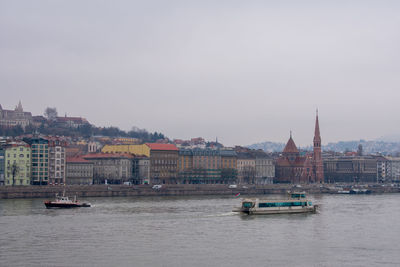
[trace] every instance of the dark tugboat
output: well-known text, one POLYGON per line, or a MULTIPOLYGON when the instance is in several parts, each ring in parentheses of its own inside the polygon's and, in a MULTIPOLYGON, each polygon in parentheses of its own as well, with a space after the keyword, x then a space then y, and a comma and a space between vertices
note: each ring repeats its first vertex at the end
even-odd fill
POLYGON ((65 191, 62 196, 58 196, 60 195, 56 194, 56 199, 53 201, 48 200, 44 202, 46 208, 67 208, 86 207, 91 207, 91 205, 92 204, 83 202, 84 203, 79 202, 76 198, 76 196, 75 195, 74 200, 70 200, 66 195, 65 197, 65 191))

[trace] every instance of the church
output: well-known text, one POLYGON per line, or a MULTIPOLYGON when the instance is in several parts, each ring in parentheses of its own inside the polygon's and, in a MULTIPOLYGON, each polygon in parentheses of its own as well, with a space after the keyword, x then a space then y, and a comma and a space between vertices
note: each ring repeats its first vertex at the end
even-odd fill
POLYGON ((14 110, 8 110, 2 109, 2 107, 0 104, 0 127, 14 127, 20 125, 23 129, 27 126, 32 123, 32 114, 29 112, 24 112, 21 102, 20 100, 17 106, 16 106, 14 110))
POLYGON ((277 160, 276 165, 276 178, 274 183, 320 183, 324 182, 323 163, 321 153, 321 139, 319 126, 318 111, 316 115, 314 138, 313 141, 313 153, 308 153, 304 156, 301 156, 297 147, 296 146, 291 134, 289 139, 281 155, 277 160))

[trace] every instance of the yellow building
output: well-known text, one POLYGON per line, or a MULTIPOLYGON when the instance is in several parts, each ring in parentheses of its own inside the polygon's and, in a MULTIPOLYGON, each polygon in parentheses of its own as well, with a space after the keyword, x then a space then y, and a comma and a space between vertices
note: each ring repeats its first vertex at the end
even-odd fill
POLYGON ((78 145, 81 145, 86 146, 87 144, 88 143, 84 140, 81 140, 75 143, 78 145))
POLYGON ((237 169, 237 155, 235 151, 233 150, 222 150, 220 151, 221 159, 221 169, 237 169))
POLYGON ((148 157, 150 157, 150 147, 145 144, 141 144, 143 145, 106 145, 103 147, 101 152, 106 153, 127 153, 139 156, 142 155, 148 157))
POLYGON ((119 138, 114 138, 114 142, 116 142, 121 144, 130 145, 137 144, 141 141, 140 140, 136 138, 132 138, 124 137, 126 138, 121 137, 119 138))
POLYGON ((6 146, 5 151, 5 186, 22 185, 30 185, 30 181, 31 169, 30 171, 31 163, 31 150, 28 144, 21 142, 16 143, 11 143, 6 146))
POLYGON ((180 149, 179 151, 179 155, 178 170, 180 171, 191 170, 193 167, 193 154, 192 150, 188 149, 180 149))

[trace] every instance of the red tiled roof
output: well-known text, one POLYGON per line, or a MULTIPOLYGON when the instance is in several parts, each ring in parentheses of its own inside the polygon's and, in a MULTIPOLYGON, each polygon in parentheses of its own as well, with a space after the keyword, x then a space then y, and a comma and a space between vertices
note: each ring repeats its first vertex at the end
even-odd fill
POLYGON ((95 153, 91 154, 87 154, 82 157, 85 159, 90 159, 107 158, 133 158, 134 156, 130 154, 124 153, 95 153))
POLYGON ((91 162, 81 157, 70 157, 72 158, 67 158, 66 161, 68 163, 89 163, 91 162))
POLYGON ((77 117, 57 117, 57 121, 65 122, 68 121, 82 122, 86 122, 87 120, 85 118, 77 117))
POLYGON ((299 152, 291 136, 290 137, 283 151, 283 153, 299 153, 299 152))
POLYGON ((174 151, 178 151, 178 148, 173 144, 168 144, 152 143, 146 143, 147 146, 152 150, 159 150, 174 151))
POLYGON ((291 162, 285 157, 280 157, 282 158, 277 159, 276 164, 277 166, 298 167, 303 167, 306 160, 306 158, 304 157, 296 157, 296 159, 292 162, 291 162))

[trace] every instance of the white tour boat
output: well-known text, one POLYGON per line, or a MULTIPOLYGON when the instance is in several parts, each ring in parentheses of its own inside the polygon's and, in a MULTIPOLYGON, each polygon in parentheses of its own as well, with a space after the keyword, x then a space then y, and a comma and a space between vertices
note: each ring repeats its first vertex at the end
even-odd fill
POLYGON ((240 207, 232 211, 245 213, 250 215, 263 214, 270 214, 293 213, 303 213, 316 212, 318 205, 313 205, 311 201, 306 198, 305 192, 295 192, 291 193, 288 199, 280 200, 269 199, 251 198, 243 199, 240 207))

